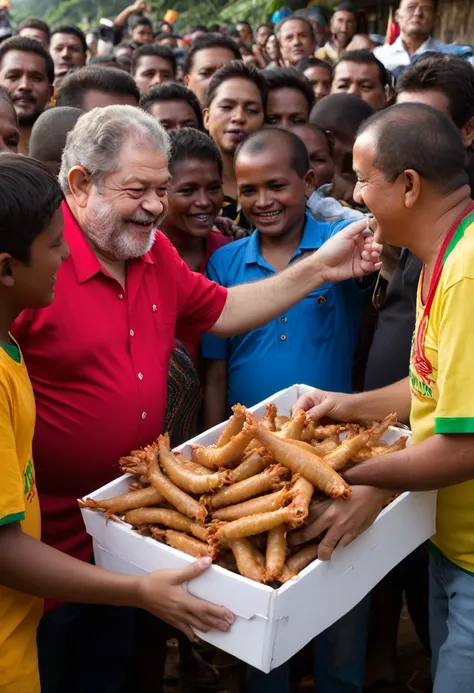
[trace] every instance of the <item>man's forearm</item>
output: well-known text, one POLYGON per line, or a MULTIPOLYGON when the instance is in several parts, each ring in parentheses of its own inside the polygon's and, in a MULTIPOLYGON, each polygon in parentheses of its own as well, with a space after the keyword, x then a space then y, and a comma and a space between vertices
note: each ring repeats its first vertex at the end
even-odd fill
POLYGON ((19 526, 0 528, 0 583, 15 590, 40 597, 51 598, 67 602, 98 603, 119 606, 138 606, 138 596, 137 578, 117 574, 78 560, 28 536, 22 532, 19 526))
POLYGON ((367 485, 399 491, 421 491, 434 490, 462 483, 474 479, 474 434, 441 435, 437 434, 416 445, 397 452, 362 463, 343 474, 350 485, 367 485))
POLYGON ((354 420, 370 423, 374 421, 379 421, 392 413, 396 413, 399 421, 402 423, 407 423, 409 419, 411 406, 411 397, 409 379, 408 377, 404 379, 386 387, 353 395, 353 416, 354 420))
POLYGON ((293 265, 281 272, 267 279, 256 282, 244 284, 230 288, 224 310, 210 332, 220 337, 228 337, 252 330, 270 321, 297 303, 325 282, 321 265, 315 254, 293 265))
POLYGON ((119 13, 113 21, 115 28, 122 28, 126 23, 131 15, 133 15, 136 11, 135 5, 131 5, 126 8, 119 13))

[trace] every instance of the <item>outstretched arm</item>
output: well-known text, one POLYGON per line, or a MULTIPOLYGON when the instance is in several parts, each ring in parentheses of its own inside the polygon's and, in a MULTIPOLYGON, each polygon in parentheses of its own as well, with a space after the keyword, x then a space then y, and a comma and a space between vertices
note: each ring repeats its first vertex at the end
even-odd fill
POLYGON ((434 490, 462 483, 474 479, 474 434, 452 434, 448 435, 436 434, 417 444, 400 451, 364 462, 345 473, 346 480, 352 485, 367 485, 399 491, 421 491, 434 490))
POLYGON ((336 282, 351 278, 361 277, 374 271, 380 267, 381 246, 375 242, 371 236, 366 236, 368 222, 364 219, 348 226, 333 236, 317 251, 309 257, 270 278, 258 282, 232 287, 229 291, 224 309, 210 332, 221 337, 231 336, 252 330, 270 321, 297 303, 321 285, 330 282, 336 282))
POLYGON ((353 394, 337 393, 315 389, 300 397, 294 405, 292 413, 302 410, 306 412, 308 419, 317 420, 327 417, 344 422, 358 421, 369 423, 380 420, 392 413, 396 413, 398 420, 403 423, 409 420, 411 400, 409 377, 380 389, 353 394))
POLYGON ((67 602, 101 603, 117 606, 132 606, 145 609, 192 637, 191 627, 207 632, 211 628, 227 631, 234 617, 228 610, 192 596, 182 589, 182 584, 198 576, 210 566, 210 559, 201 559, 181 570, 162 570, 140 577, 126 576, 102 569, 71 557, 23 533, 18 522, 0 527, 0 583, 12 589, 40 597, 53 598, 67 602))
POLYGON ((126 23, 131 15, 145 11, 146 11, 146 3, 142 0, 136 0, 135 2, 121 11, 114 20, 114 26, 117 28, 122 28, 126 23))

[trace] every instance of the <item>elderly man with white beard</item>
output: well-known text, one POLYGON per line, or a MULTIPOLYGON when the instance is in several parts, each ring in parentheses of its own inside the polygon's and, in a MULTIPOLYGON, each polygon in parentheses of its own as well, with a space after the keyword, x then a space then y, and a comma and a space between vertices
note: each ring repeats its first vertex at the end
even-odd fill
MULTIPOLYGON (((42 514, 43 541, 84 561, 92 561, 92 544, 85 531, 76 500, 118 476, 117 461, 131 450, 150 443, 161 431, 165 411, 168 362, 176 338, 189 341, 208 331, 223 337, 250 330, 278 316, 322 284, 362 276, 378 267, 379 246, 366 236, 364 221, 342 230, 315 253, 280 274, 260 282, 226 289, 189 270, 167 239, 156 230, 166 214, 169 173, 167 168, 168 136, 158 122, 143 111, 129 106, 113 106, 84 113, 68 136, 59 177, 64 194, 64 235, 71 252, 58 273, 55 300, 48 309, 24 312, 15 324, 14 335, 20 344, 35 392, 37 412, 34 455, 42 514)), ((112 607, 51 605, 39 629, 39 654, 43 693, 63 693, 74 679, 78 691, 117 693, 126 681, 125 670, 131 648, 133 615, 112 607)))

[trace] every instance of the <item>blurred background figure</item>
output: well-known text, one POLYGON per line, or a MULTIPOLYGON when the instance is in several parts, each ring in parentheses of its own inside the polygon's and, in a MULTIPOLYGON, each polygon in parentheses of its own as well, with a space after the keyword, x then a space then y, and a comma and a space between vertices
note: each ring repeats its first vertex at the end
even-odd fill
POLYGON ((73 129, 77 121, 83 112, 79 109, 71 107, 57 107, 44 112, 35 123, 33 127, 29 144, 29 155, 45 164, 54 176, 58 176, 61 163, 62 152, 65 146, 68 133, 73 129))
POLYGON ((30 38, 34 38, 42 43, 45 47, 49 47, 50 37, 50 30, 48 24, 41 20, 33 17, 24 20, 17 26, 16 33, 20 36, 26 36, 30 38))
POLYGON ((319 100, 330 93, 333 76, 333 68, 331 64, 318 58, 312 57, 301 61, 296 65, 296 69, 311 83, 316 100, 319 100))
POLYGON ((201 107, 197 98, 193 92, 182 84, 166 83, 152 88, 143 95, 140 100, 140 106, 158 120, 167 131, 185 128, 194 128, 203 132, 204 128, 201 107))
POLYGON ((330 21, 330 38, 316 53, 316 57, 328 61, 335 64, 342 52, 346 49, 356 32, 358 19, 356 7, 350 3, 342 3, 336 7, 330 21))
POLYGON ((283 64, 288 67, 294 67, 297 63, 310 57, 314 54, 316 44, 312 25, 307 19, 299 17, 288 17, 279 24, 276 29, 276 34, 279 41, 283 64))

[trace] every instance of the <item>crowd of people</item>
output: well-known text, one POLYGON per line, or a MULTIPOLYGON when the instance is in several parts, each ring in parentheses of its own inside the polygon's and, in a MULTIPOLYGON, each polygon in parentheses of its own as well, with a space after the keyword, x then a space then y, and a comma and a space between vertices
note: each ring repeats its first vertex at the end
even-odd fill
MULTIPOLYGON (((1 693, 156 693, 162 685, 166 638, 179 635, 182 679, 213 683, 213 673, 181 633, 231 628, 235 617, 224 607, 193 598, 181 586, 210 567, 205 558, 180 571, 162 571, 138 578, 112 574, 93 565, 92 543, 85 530, 76 500, 116 478, 118 459, 169 430, 173 446, 226 419, 237 402, 250 406, 297 382, 317 388, 296 404, 314 418, 375 421, 396 410, 401 423, 411 423, 414 446, 349 470, 352 499, 317 504, 308 525, 291 539, 298 545, 323 534, 318 555, 324 561, 370 526, 393 491, 439 489, 436 537, 401 562, 364 600, 314 640, 314 685, 316 693, 356 693, 398 690, 396 663, 398 626, 404 597, 422 646, 431 661, 435 693, 472 693, 474 677, 474 456, 471 448, 474 424, 470 401, 474 240, 474 69, 470 52, 434 39, 436 0, 401 0, 396 15, 400 37, 384 46, 358 31, 357 8, 344 2, 329 16, 320 7, 288 14, 276 25, 196 26, 179 36, 169 22, 151 20, 139 0, 93 34, 68 24, 51 28, 39 18, 26 18, 0 46, 0 685, 1 693)), ((293 682, 289 662, 267 675, 248 667, 241 685, 251 693, 289 693, 293 682)))

